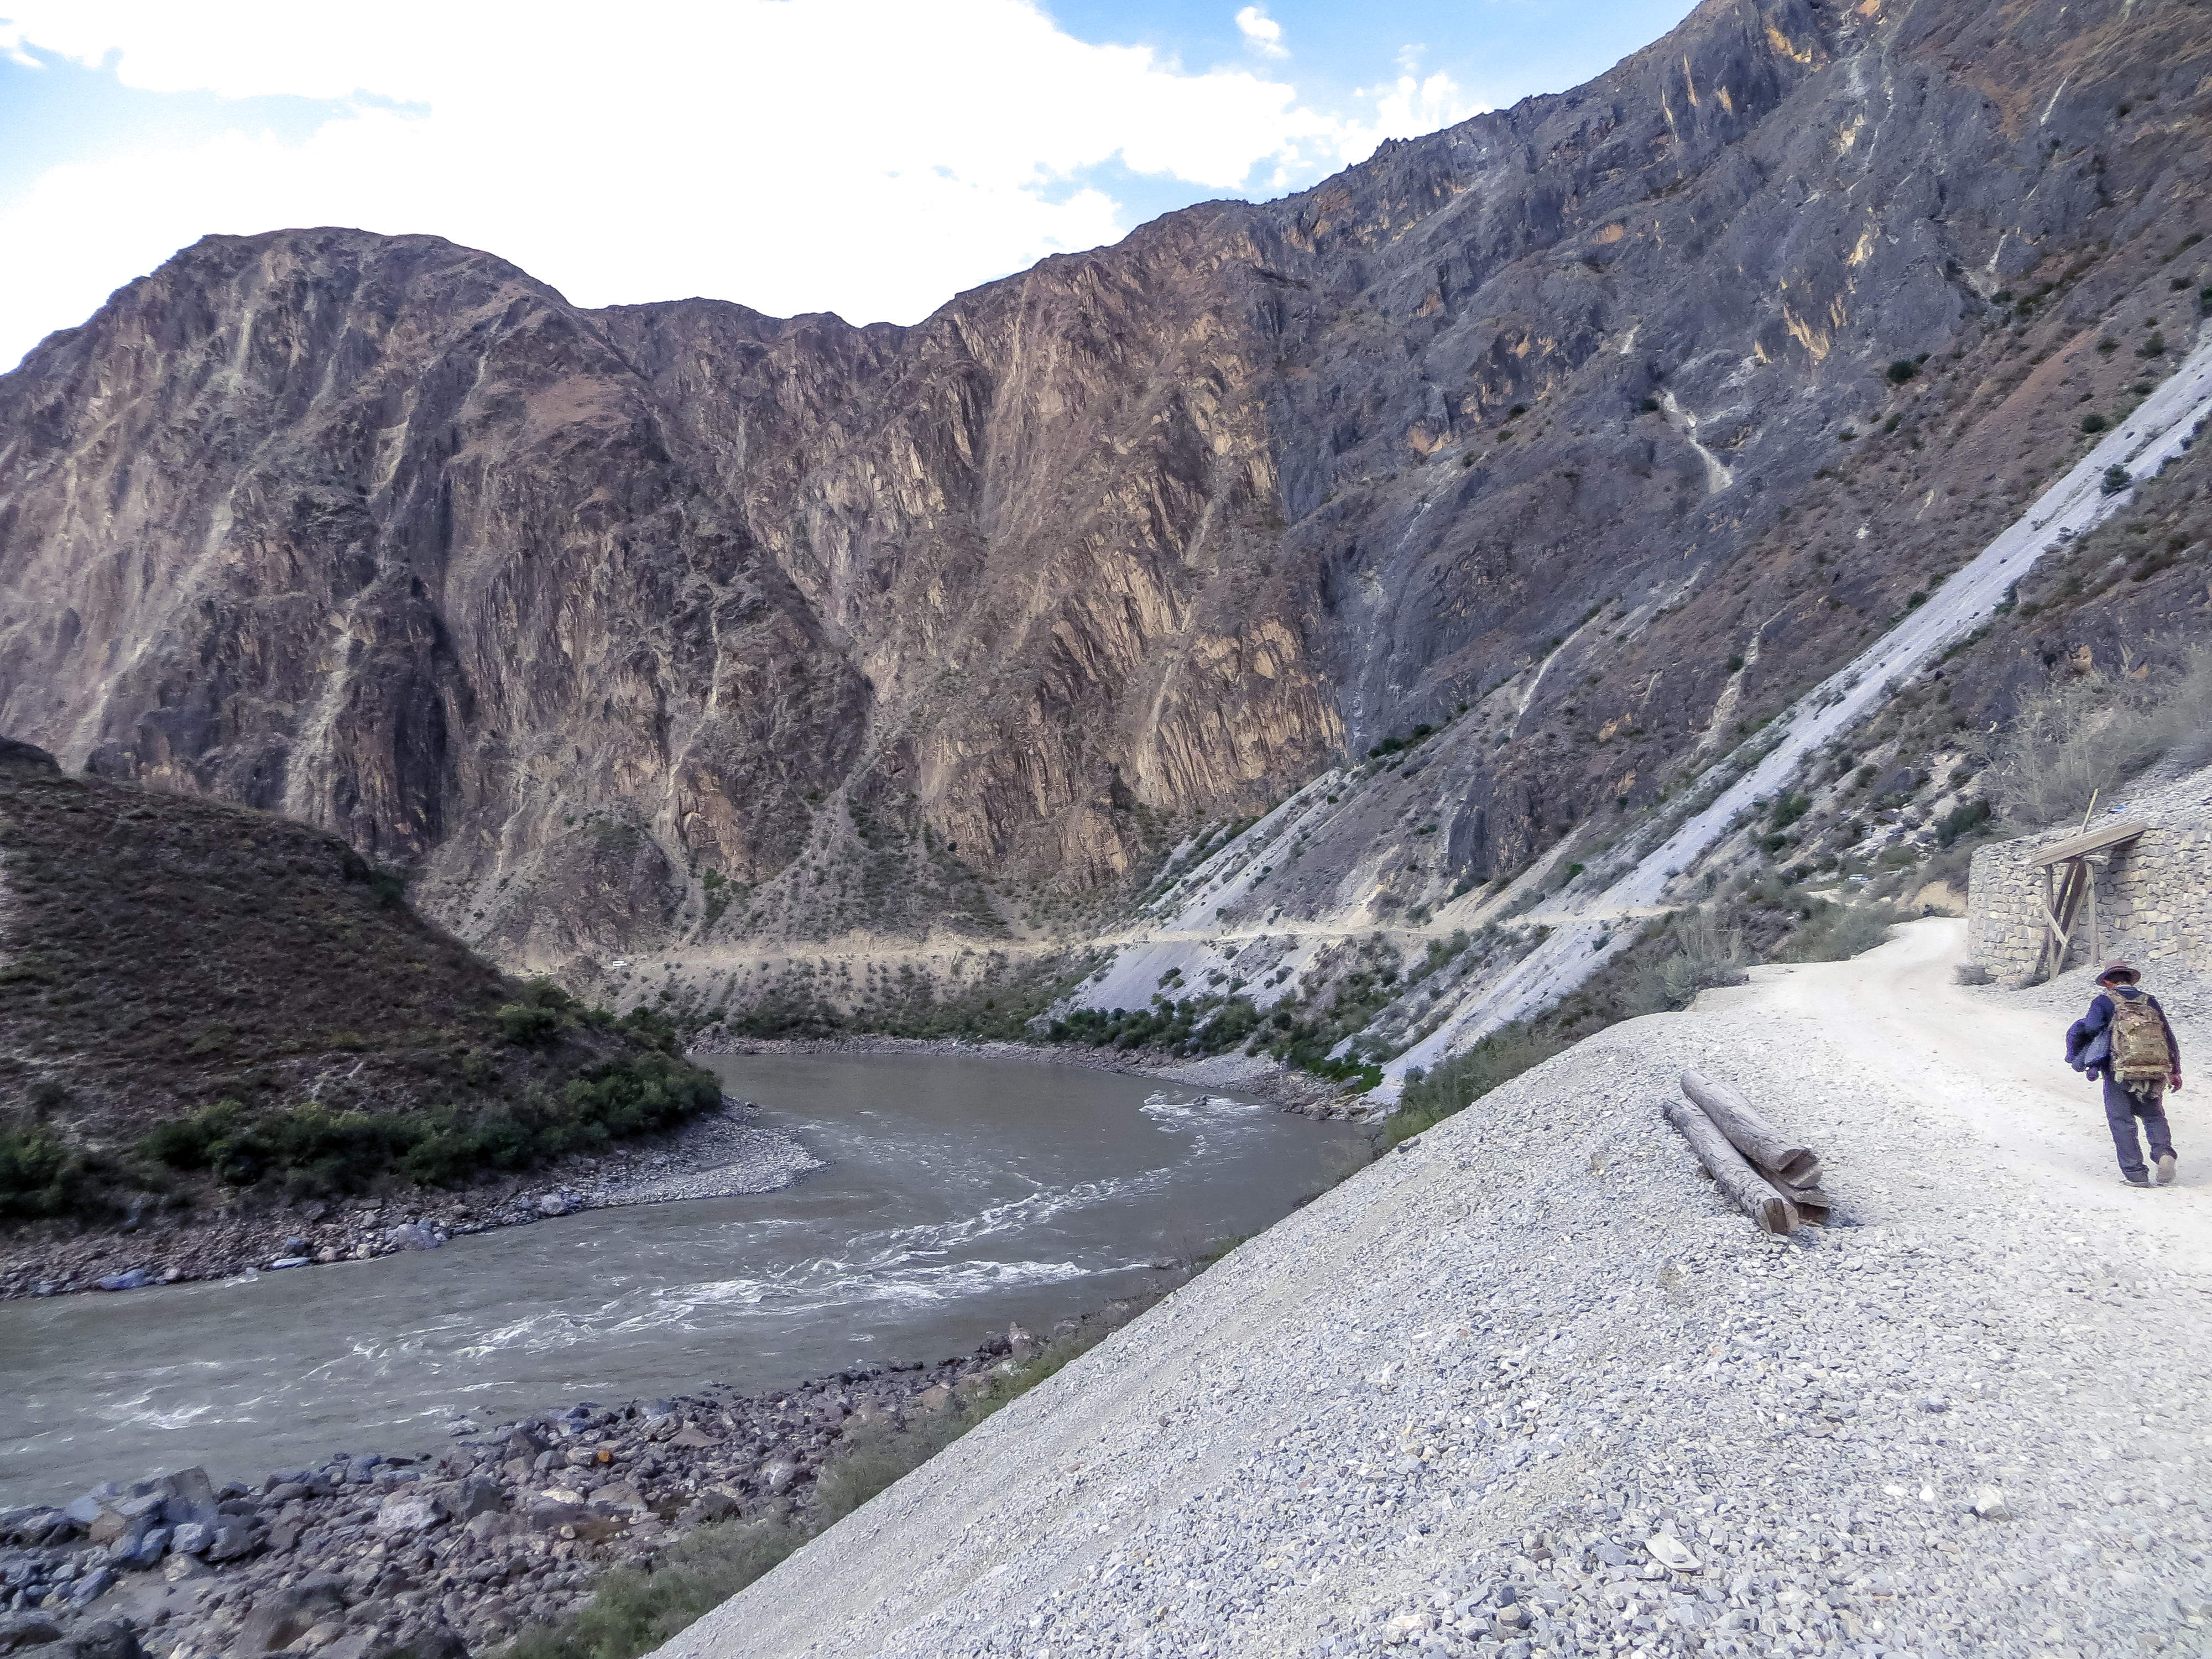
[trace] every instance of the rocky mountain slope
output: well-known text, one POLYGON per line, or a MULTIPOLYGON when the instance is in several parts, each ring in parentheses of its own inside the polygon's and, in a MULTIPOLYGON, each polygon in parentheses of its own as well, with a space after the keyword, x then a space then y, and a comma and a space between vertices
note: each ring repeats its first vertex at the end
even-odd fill
POLYGON ((425 908, 508 963, 596 979, 618 953, 732 965, 816 942, 1066 937, 1097 919, 1082 902, 1130 890, 1187 829, 1258 812, 1323 771, 1420 726, 1463 721, 1431 780, 1449 807, 1307 857, 1413 909, 1425 889, 1521 872, 1570 830, 1635 810, 1847 657, 2011 517, 2174 362, 2197 322, 2212 41, 2195 6, 1709 1, 1669 36, 1589 84, 1401 144, 1296 198, 1203 205, 961 296, 915 328, 768 317, 703 300, 586 312, 498 258, 430 239, 322 229, 203 240, 0 380, 0 726, 102 774, 283 810, 416 869, 425 908))

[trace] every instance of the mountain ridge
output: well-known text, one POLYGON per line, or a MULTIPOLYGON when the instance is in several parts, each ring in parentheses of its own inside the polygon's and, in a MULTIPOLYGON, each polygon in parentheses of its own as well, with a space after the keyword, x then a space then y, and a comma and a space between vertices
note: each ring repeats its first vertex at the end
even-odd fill
POLYGON ((2118 295, 2157 295, 2135 252, 2199 214, 2205 41, 2178 0, 2126 19, 2075 7, 1709 3, 1594 82, 1410 141, 1282 202, 1204 204, 963 295, 907 328, 689 300, 583 313, 506 262, 427 239, 293 232, 198 243, 0 382, 0 725, 96 771, 286 810, 414 868, 425 908, 509 963, 592 980, 617 954, 780 952, 855 933, 908 945, 1077 937, 1194 826, 1250 815, 1382 739, 1505 693, 1490 752, 1462 758, 1442 866, 1448 879, 1492 880, 1610 811, 1646 809, 1671 780, 1831 668, 2081 451, 2052 393, 2062 375, 2114 398, 2136 363, 2094 344, 2118 295), (2063 338, 2014 375, 2037 331, 2063 338))

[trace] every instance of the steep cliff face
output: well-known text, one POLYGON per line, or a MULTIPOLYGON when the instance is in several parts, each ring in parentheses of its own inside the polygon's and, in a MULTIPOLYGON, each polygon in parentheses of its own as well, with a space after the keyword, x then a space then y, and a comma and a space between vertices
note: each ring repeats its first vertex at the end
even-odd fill
MULTIPOLYGON (((428 238, 306 230, 200 242, 0 379, 0 727, 98 771, 288 811, 421 871, 428 906, 513 962, 542 966, 657 945, 1000 925, 1014 892, 1093 890, 1145 866, 1181 822, 1251 812, 1335 759, 1468 704, 1481 722, 1455 727, 1442 863, 1467 877, 1510 868, 1588 812, 1648 799, 1669 770, 1827 668, 1973 547, 2081 442, 2071 379, 2110 397, 2171 356, 2096 349, 2122 301, 2156 308, 2175 350, 2195 320, 2194 255, 2160 265, 2203 205, 2212 45, 2195 7, 1711 0, 1669 37, 1589 85, 1402 144, 1297 198, 1201 206, 966 295, 914 329, 761 315, 709 301, 585 312, 499 259, 428 238)), ((1368 881, 1372 844, 1341 850, 1345 880, 1368 881)))

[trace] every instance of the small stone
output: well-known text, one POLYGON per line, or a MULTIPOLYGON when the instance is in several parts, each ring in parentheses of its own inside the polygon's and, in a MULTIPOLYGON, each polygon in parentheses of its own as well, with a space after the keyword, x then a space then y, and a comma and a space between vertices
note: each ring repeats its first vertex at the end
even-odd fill
POLYGON ((118 1273, 99 1278, 95 1282, 99 1289, 107 1291, 122 1291, 143 1287, 151 1281, 153 1275, 149 1267, 137 1267, 118 1273))
POLYGON ((1985 1485, 1975 1488, 1971 1497, 1971 1506, 1974 1514, 1984 1520, 2008 1520, 2013 1518, 2002 1490, 1996 1486, 1985 1485))
POLYGON ((1699 1570, 1699 1563, 1688 1549, 1669 1534, 1658 1533, 1647 1540, 1645 1547, 1654 1560, 1662 1566, 1675 1571, 1694 1571, 1699 1570))

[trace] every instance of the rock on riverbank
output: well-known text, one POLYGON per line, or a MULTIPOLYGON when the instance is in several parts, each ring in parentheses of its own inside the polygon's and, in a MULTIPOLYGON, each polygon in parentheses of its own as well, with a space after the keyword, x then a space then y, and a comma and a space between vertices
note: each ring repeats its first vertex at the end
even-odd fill
POLYGON ((240 1198, 214 1211, 164 1210, 134 1218, 121 1226, 69 1233, 52 1225, 18 1230, 0 1255, 0 1299, 96 1291, 115 1291, 437 1248, 453 1237, 544 1220, 590 1208, 765 1192, 788 1186, 820 1164, 796 1139, 752 1123, 753 1106, 726 1097, 721 1107, 672 1132, 589 1158, 569 1158, 523 1177, 500 1177, 453 1193, 411 1188, 355 1200, 259 1202, 240 1198))
MULTIPOLYGON (((69 1644, 132 1642, 167 1659, 222 1659, 281 1650, 335 1659, 481 1654, 531 1620, 555 1622, 588 1599, 592 1577, 611 1564, 643 1565, 698 1524, 726 1519, 810 1516, 817 1478, 848 1434, 939 1413, 987 1387, 996 1369, 1036 1350, 1040 1340, 1014 1328, 963 1358, 839 1375, 754 1397, 715 1391, 605 1407, 589 1403, 489 1427, 457 1419, 451 1449, 434 1455, 337 1454, 313 1468, 276 1471, 261 1482, 214 1487, 198 1468, 133 1486, 102 1486, 66 1504, 0 1512, 0 1654, 13 1639, 33 1659, 61 1659, 69 1644)), ((1132 1300, 1057 1328, 1044 1339, 1125 1322, 1146 1304, 1132 1300)))

